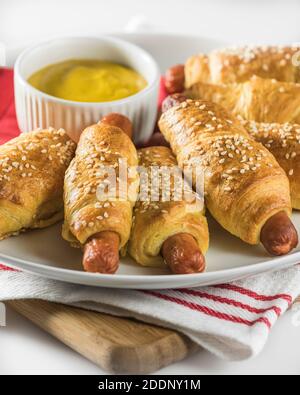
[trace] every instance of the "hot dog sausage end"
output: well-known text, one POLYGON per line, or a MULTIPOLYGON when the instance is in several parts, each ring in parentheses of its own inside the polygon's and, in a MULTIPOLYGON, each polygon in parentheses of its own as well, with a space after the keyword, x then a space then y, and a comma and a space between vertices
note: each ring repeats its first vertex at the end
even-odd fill
POLYGON ((119 236, 117 233, 108 231, 103 231, 92 237, 86 244, 84 248, 83 265, 84 269, 88 272, 107 274, 112 274, 116 272, 118 268, 119 264, 119 236))
POLYGON ((280 212, 269 219, 263 227, 261 231, 261 241, 267 251, 272 255, 278 256, 288 254, 292 250, 297 247, 298 243, 298 236, 297 231, 287 214, 284 212, 280 212))
POLYGON ((205 270, 205 259, 197 244, 195 239, 190 234, 184 233, 179 233, 168 238, 164 243, 161 250, 161 253, 166 263, 169 267, 172 272, 176 274, 185 274, 200 273, 205 270))
POLYGON ((104 123, 109 125, 118 127, 124 131, 130 138, 132 138, 133 130, 132 122, 125 116, 121 114, 117 113, 111 113, 101 118, 101 123, 104 123))

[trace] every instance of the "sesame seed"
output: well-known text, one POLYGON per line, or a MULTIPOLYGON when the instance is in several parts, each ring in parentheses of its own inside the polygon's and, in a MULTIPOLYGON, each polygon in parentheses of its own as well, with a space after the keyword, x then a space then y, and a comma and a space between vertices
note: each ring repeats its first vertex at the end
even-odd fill
POLYGON ((285 59, 282 59, 279 64, 280 64, 281 68, 282 67, 286 66, 287 62, 285 59))
POLYGON ((262 67, 264 71, 268 71, 269 70, 269 66, 267 64, 263 64, 262 67))
POLYGON ((292 176, 294 174, 294 170, 292 169, 291 169, 288 174, 290 175, 288 176, 292 176))

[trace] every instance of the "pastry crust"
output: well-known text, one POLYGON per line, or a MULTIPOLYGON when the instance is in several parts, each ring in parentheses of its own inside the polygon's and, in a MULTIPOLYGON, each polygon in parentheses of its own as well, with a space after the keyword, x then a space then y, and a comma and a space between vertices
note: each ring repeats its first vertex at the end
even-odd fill
POLYGON ((43 228, 53 224, 63 218, 63 185, 65 172, 74 154, 76 146, 62 129, 57 130, 51 128, 23 134, 0 147, 0 240, 28 229, 37 228, 43 228))
POLYGON ((186 88, 189 88, 196 83, 200 82, 209 83, 211 82, 211 75, 209 61, 209 56, 202 54, 198 54, 187 59, 184 70, 185 78, 185 84, 186 88))
POLYGON ((183 103, 170 109, 163 114, 159 122, 159 127, 170 145, 177 158, 180 167, 187 166, 199 166, 204 171, 205 181, 206 204, 210 212, 215 218, 226 230, 250 244, 258 244, 260 240, 260 233, 263 226, 274 214, 283 211, 291 216, 291 207, 289 181, 285 173, 278 164, 272 154, 261 144, 253 140, 240 123, 219 106, 211 102, 187 100, 183 103))
POLYGON ((291 123, 300 123, 300 84, 290 83, 256 77, 252 77, 249 81, 240 84, 220 85, 196 83, 187 91, 187 95, 191 98, 209 100, 221 105, 235 115, 239 115, 248 120, 271 123, 275 122, 280 123, 290 122, 291 123))
MULTIPOLYGON (((175 201, 174 196, 176 192, 176 182, 177 176, 172 171, 178 171, 176 159, 169 148, 160 146, 145 148, 138 151, 139 159, 139 165, 143 167, 148 177, 148 187, 150 186, 151 180, 151 166, 155 166, 163 170, 170 169, 170 193, 171 199, 164 195, 161 188, 169 179, 162 175, 154 174, 156 181, 160 179, 159 191, 154 200, 150 200, 150 192, 148 195, 148 200, 138 200, 135 207, 134 220, 128 250, 131 256, 140 264, 144 266, 158 266, 163 265, 163 260, 160 254, 163 243, 171 236, 180 233, 187 233, 192 235, 195 239, 202 253, 205 254, 208 248, 209 240, 209 234, 207 222, 204 213, 204 207, 203 202, 197 201, 194 193, 190 187, 185 183, 186 190, 191 194, 191 199, 175 201)), ((141 176, 141 190, 145 179, 141 176)), ((177 175, 182 180, 181 172, 177 175)))
POLYGON ((120 249, 124 248, 129 238, 132 221, 132 211, 138 191, 138 179, 136 168, 138 161, 136 150, 131 140, 120 128, 101 123, 86 128, 82 134, 77 148, 76 155, 66 173, 64 189, 65 211, 65 220, 63 228, 63 237, 74 246, 82 247, 90 237, 102 231, 114 231, 120 236, 120 249), (128 193, 122 194, 120 179, 123 177, 120 172, 120 161, 127 162, 128 169, 131 169, 128 179, 128 193), (114 170, 117 177, 115 181, 116 192, 109 196, 108 191, 109 185, 108 174, 105 168, 114 170), (105 200, 101 189, 106 193, 105 200))
POLYGON ((282 47, 278 46, 249 46, 238 48, 227 48, 213 51, 209 55, 199 54, 188 59, 185 66, 185 70, 186 84, 187 88, 198 82, 218 84, 229 84, 237 82, 245 82, 255 75, 267 79, 275 79, 279 81, 296 83, 300 81, 299 59, 297 59, 297 54, 300 50, 299 45, 282 47))
POLYGON ((294 209, 300 209, 300 129, 300 125, 294 124, 260 123, 252 121, 242 121, 244 126, 253 138, 263 144, 275 157, 279 164, 284 170, 289 178, 291 191, 292 205, 294 209))

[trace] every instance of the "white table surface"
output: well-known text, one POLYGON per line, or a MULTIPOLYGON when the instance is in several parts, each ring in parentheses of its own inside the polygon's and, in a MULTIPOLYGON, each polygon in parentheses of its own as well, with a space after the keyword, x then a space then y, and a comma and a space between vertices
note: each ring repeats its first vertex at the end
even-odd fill
MULTIPOLYGON (((53 338, 13 311, 8 308, 7 315, 7 326, 0 329, 0 374, 69 374, 73 375, 88 374, 98 375, 105 374, 102 370, 53 338)), ((269 340, 262 354, 251 360, 240 362, 224 362, 207 352, 202 350, 181 362, 174 364, 159 371, 158 374, 268 374, 276 375, 285 374, 300 374, 300 348, 299 344, 300 326, 296 327, 292 323, 293 312, 288 312, 273 329, 269 340)))
MULTIPOLYGON (((291 0, 282 1, 278 0, 194 0, 176 1, 176 8, 174 0, 71 0, 51 0, 46 1, 30 0, 0 0, 0 40, 8 47, 24 46, 34 41, 55 36, 78 34, 97 34, 104 32, 120 31, 133 19, 128 28, 134 28, 137 21, 142 21, 145 29, 149 23, 157 30, 189 34, 197 34, 238 43, 300 42, 299 16, 300 2, 291 0)), ((7 326, 0 329, 0 374, 105 374, 102 370, 91 363, 36 327, 18 314, 8 308, 7 313, 7 326)), ((293 312, 289 312, 281 318, 271 333, 269 341, 261 355, 252 360, 241 362, 224 362, 203 350, 181 362, 160 370, 160 374, 300 374, 300 326, 296 327, 292 323, 293 312)))

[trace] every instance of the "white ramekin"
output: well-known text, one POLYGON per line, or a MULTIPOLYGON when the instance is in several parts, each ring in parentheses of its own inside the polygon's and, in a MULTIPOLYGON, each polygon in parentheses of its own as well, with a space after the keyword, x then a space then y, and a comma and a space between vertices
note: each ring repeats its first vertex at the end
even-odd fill
POLYGON ((128 116, 134 124, 134 141, 138 142, 148 139, 152 134, 157 114, 157 103, 160 73, 156 62, 147 52, 137 46, 119 39, 105 36, 106 37, 77 37, 56 39, 36 45, 22 52, 15 63, 15 94, 16 110, 19 127, 22 132, 27 132, 40 127, 44 128, 49 127, 64 128, 73 139, 77 142, 83 129, 87 126, 97 122, 105 115, 111 112, 117 112, 128 116), (134 69, 144 76, 148 83, 146 88, 134 95, 124 99, 109 102, 93 103, 69 101, 51 96, 36 89, 26 81, 33 73, 50 64, 70 59, 81 59, 79 58, 109 60, 126 65, 134 69))

